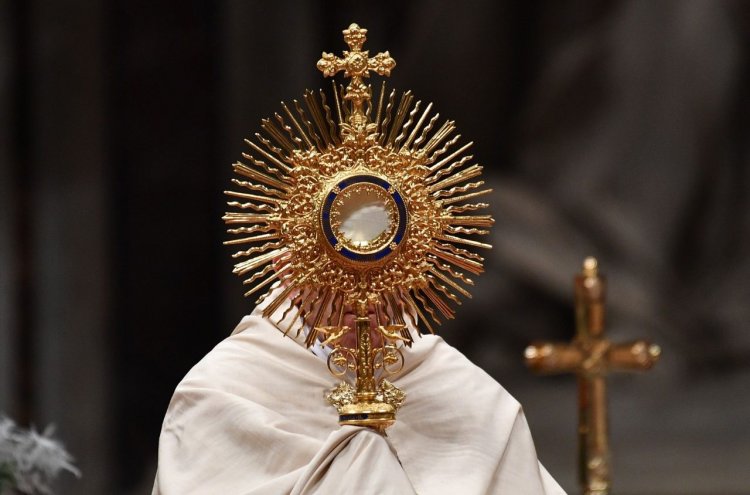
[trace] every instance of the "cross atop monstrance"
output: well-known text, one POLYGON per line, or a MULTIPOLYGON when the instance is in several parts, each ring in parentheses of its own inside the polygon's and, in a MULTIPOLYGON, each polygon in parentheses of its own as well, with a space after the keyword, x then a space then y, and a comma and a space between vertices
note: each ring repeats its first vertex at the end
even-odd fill
POLYGON ((610 491, 611 480, 609 452, 606 386, 606 374, 612 371, 648 370, 656 363, 661 351, 659 346, 641 340, 623 344, 613 344, 604 337, 605 319, 606 279, 599 274, 597 259, 590 257, 585 259, 582 272, 575 277, 574 288, 575 294, 576 336, 572 344, 544 343, 534 343, 525 350, 526 364, 536 372, 549 374, 570 372, 578 374, 579 396, 579 475, 584 495, 607 495, 610 491))
POLYGON ((343 70, 345 77, 352 77, 344 98, 353 102, 353 116, 363 116, 362 108, 363 102, 369 100, 371 95, 368 86, 364 84, 363 78, 369 77, 369 72, 373 71, 382 76, 389 76, 396 63, 387 51, 378 53, 370 59, 368 50, 362 51, 362 47, 366 40, 367 29, 361 28, 355 22, 343 31, 344 39, 351 50, 343 52, 343 58, 336 57, 333 53, 323 52, 322 57, 317 63, 317 68, 323 72, 324 76, 331 77, 343 70))

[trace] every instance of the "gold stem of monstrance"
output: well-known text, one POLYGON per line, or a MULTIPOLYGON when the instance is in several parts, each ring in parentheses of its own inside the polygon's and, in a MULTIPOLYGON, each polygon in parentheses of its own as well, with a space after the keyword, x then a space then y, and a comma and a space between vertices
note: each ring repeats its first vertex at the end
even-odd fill
POLYGON ((395 421, 396 408, 384 400, 383 396, 379 396, 380 390, 375 375, 375 358, 378 352, 385 352, 381 349, 375 350, 372 341, 371 325, 366 300, 359 300, 357 304, 357 315, 355 321, 356 339, 355 394, 354 400, 351 404, 345 405, 339 409, 339 420, 341 424, 373 427, 380 430, 387 428, 395 421))

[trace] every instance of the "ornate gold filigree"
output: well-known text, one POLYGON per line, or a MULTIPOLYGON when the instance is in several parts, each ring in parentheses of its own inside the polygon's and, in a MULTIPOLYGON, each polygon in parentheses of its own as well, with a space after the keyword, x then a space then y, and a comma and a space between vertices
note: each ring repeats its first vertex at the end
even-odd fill
POLYGON ((396 411, 403 405, 406 395, 403 391, 391 383, 386 379, 382 379, 380 387, 380 393, 376 398, 394 407, 396 411))
MULTIPOLYGON (((352 385, 347 382, 341 382, 324 396, 328 402, 339 410, 344 410, 346 406, 350 406, 356 402, 356 390, 352 385)), ((380 383, 375 400, 392 406, 396 412, 404 403, 406 396, 404 392, 386 379, 383 379, 380 383)))
POLYGON ((340 409, 355 402, 355 388, 346 382, 341 382, 325 395, 326 400, 332 405, 338 409, 340 409))
POLYGON ((281 287, 264 308, 265 318, 285 307, 281 321, 292 311, 297 312, 286 332, 309 329, 306 342, 309 346, 319 339, 335 347, 328 364, 337 377, 353 370, 356 374, 355 412, 342 413, 342 423, 357 424, 352 415, 370 414, 380 427, 392 423, 395 410, 384 398, 394 397, 392 389, 383 392, 383 377, 404 362, 398 346, 412 344, 406 320, 434 332, 432 324, 455 317, 451 305, 460 303, 457 295, 471 297, 464 285, 474 285, 469 276, 483 272, 483 258, 469 249, 491 247, 474 237, 487 234, 493 218, 475 213, 488 205, 469 201, 491 192, 479 178, 482 169, 466 152, 473 143, 460 144, 453 120, 436 126, 439 116, 406 91, 396 102, 396 91, 387 93, 383 82, 376 104, 370 87, 363 82, 371 72, 388 76, 396 63, 387 51, 371 57, 362 49, 367 31, 353 23, 343 34, 349 48, 341 58, 324 52, 317 66, 328 77, 342 71, 351 80, 346 88, 334 85, 333 97, 308 91, 303 95, 304 107, 295 99, 292 105, 282 104, 283 112, 261 122, 262 132, 246 142, 252 150, 233 169, 242 178, 231 181, 239 189, 225 192, 233 198, 224 219, 235 237, 225 244, 250 246, 232 255, 240 260, 233 270, 251 287, 245 295, 261 293, 264 300, 275 286, 281 287), (352 241, 341 226, 342 203, 364 191, 380 197, 388 219, 388 227, 370 239, 352 241), (346 308, 357 308, 357 348, 345 348, 340 345, 346 308), (368 312, 373 312, 378 321, 380 345, 371 343, 368 312))

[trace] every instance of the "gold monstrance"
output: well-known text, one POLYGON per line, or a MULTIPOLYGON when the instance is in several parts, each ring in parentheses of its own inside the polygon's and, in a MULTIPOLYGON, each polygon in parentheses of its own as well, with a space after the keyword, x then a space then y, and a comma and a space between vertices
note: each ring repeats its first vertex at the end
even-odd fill
POLYGON ((397 64, 387 51, 371 57, 362 48, 368 31, 354 24, 342 32, 349 49, 341 58, 325 52, 316 65, 327 77, 342 71, 350 80, 347 87, 333 85, 333 98, 307 90, 303 96, 304 108, 296 99, 291 106, 282 103, 283 113, 262 121, 263 134, 246 141, 253 153, 242 155, 249 163, 234 163, 234 171, 243 178, 231 180, 240 190, 225 192, 238 200, 227 203, 233 209, 222 218, 232 227, 227 232, 238 236, 224 244, 251 246, 232 255, 243 260, 235 264, 234 273, 248 277, 243 283, 253 286, 245 295, 266 291, 257 302, 269 299, 262 313, 267 319, 283 308, 279 324, 294 310, 297 317, 283 332, 305 333, 308 347, 319 341, 331 347, 327 368, 338 378, 353 372, 353 384, 345 381, 329 392, 326 399, 338 409, 340 423, 383 429, 391 425, 406 395, 385 378, 403 367, 402 346, 413 343, 406 320, 416 329, 419 322, 431 333, 442 317, 454 318, 450 302, 461 304, 456 294, 471 297, 463 285, 474 285, 468 275, 483 272, 483 258, 465 247, 491 248, 472 237, 487 234, 493 218, 472 213, 489 205, 467 201, 490 192, 478 178, 482 169, 463 154, 473 143, 459 145, 453 120, 436 126, 440 114, 431 115, 432 103, 420 111, 421 102, 414 103, 411 91, 402 94, 397 105, 395 89, 386 96, 384 82, 376 106, 372 100, 372 87, 364 83, 372 71, 386 77, 397 64), (356 344, 348 347, 342 337, 352 329, 344 325, 344 314, 355 310, 356 344), (376 331, 371 331, 371 318, 376 321, 376 331))

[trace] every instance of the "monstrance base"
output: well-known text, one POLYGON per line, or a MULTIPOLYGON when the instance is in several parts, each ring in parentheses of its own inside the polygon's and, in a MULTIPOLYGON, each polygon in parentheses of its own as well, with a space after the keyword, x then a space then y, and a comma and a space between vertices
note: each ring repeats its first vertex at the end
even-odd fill
POLYGON ((377 429, 382 431, 393 424, 396 419, 396 412, 394 407, 389 404, 381 402, 362 402, 360 403, 354 403, 342 406, 339 410, 339 423, 342 425, 363 426, 377 429))

